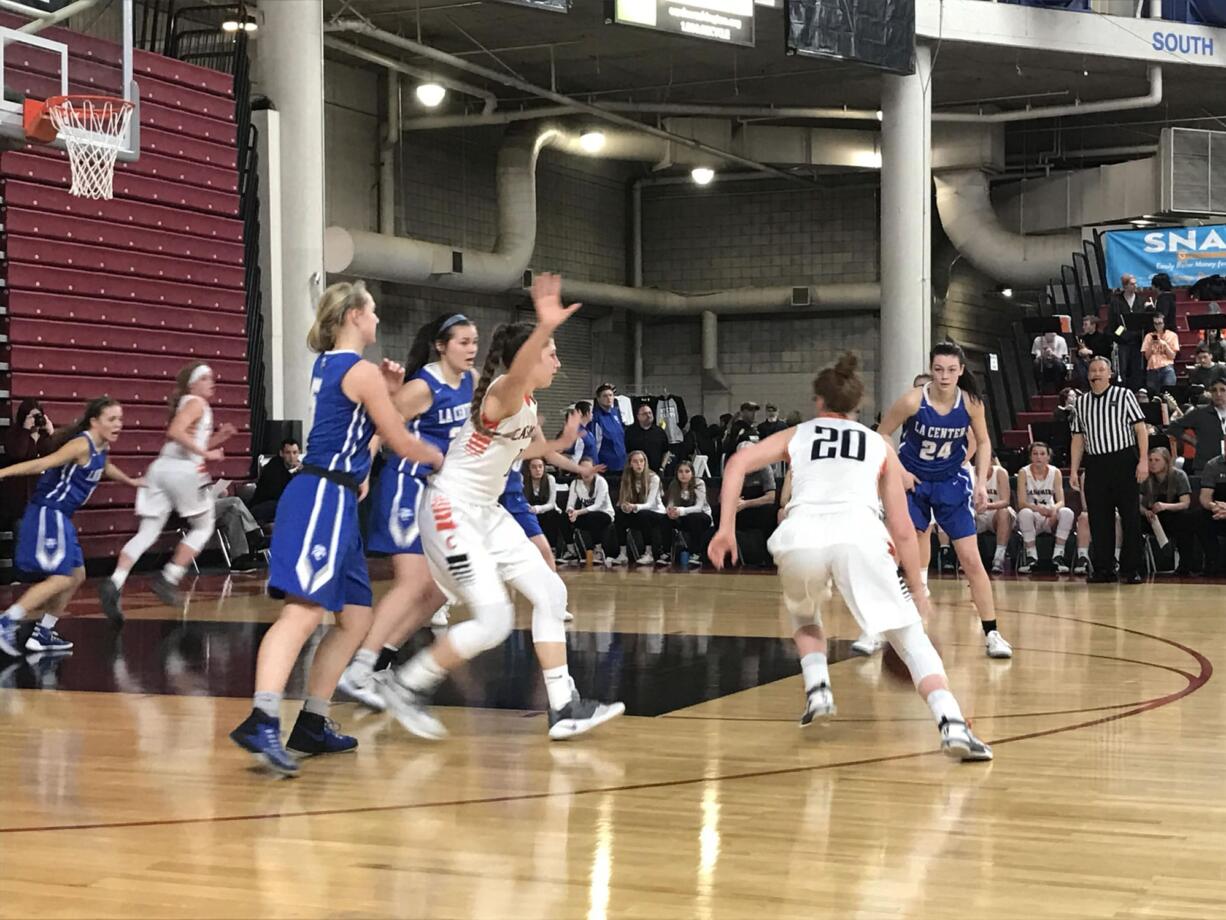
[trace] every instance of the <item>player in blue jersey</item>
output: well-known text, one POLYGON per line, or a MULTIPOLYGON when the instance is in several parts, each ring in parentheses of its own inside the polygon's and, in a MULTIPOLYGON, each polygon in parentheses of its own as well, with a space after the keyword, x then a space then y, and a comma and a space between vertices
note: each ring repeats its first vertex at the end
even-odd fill
MULTIPOLYGON (((432 466, 396 458, 385 465, 375 490, 368 550, 391 556, 395 582, 375 607, 373 627, 337 685, 343 694, 381 711, 385 706, 373 683, 373 673, 389 665, 400 645, 437 609, 444 617, 446 598, 431 576, 421 545, 418 521, 419 502, 432 466)), ((419 328, 406 361, 406 379, 392 400, 411 432, 444 452, 470 415, 475 382, 473 367, 478 351, 478 329, 463 314, 446 314, 419 328)))
POLYGON ((920 537, 921 567, 926 573, 931 551, 930 534, 933 521, 949 536, 969 584, 982 624, 988 657, 1011 658, 1012 650, 998 630, 991 582, 978 551, 976 513, 987 504, 986 484, 991 477, 992 459, 984 405, 977 380, 967 367, 964 353, 958 345, 948 341, 935 345, 930 352, 931 381, 902 395, 883 416, 878 431, 887 438, 902 426, 899 458, 903 466, 911 519, 920 537), (965 467, 969 434, 975 443, 974 475, 965 467))
POLYGON ((270 555, 269 594, 286 601, 279 617, 264 636, 258 653, 253 712, 229 735, 233 741, 283 775, 294 775, 299 767, 281 743, 279 714, 284 687, 303 647, 328 612, 336 614, 336 624, 317 647, 307 680, 307 699, 288 740, 288 749, 301 756, 352 751, 358 746, 355 738, 340 734, 326 713, 339 677, 372 625, 372 595, 357 514, 359 494, 365 494, 371 463, 370 440, 375 430, 395 453, 411 461, 440 466, 444 455, 437 447, 409 434, 391 399, 404 383, 404 368, 387 360, 379 367, 361 358, 361 352, 376 341, 378 319, 374 301, 361 282, 333 284, 322 294, 307 345, 318 354, 311 378, 312 420, 302 469, 290 482, 279 500, 270 555))
POLYGON ((13 657, 22 654, 17 645, 18 624, 28 615, 42 612, 42 618, 23 647, 29 652, 69 652, 73 644, 58 635, 54 628, 76 590, 85 579, 83 555, 71 517, 89 499, 102 477, 139 489, 143 480, 131 478, 109 462, 109 451, 123 429, 123 410, 117 401, 103 396, 88 403, 80 420, 72 428, 56 435, 62 445, 49 455, 0 469, 0 478, 41 474, 21 522, 14 563, 21 570, 45 576, 44 580, 30 587, 0 618, 0 651, 13 657))

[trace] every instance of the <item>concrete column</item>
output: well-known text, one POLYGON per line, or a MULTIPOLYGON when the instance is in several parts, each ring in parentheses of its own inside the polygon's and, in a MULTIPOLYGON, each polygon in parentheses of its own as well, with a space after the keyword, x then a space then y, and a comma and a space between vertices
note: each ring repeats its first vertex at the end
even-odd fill
POLYGON ((315 356, 306 347, 306 336, 314 318, 314 308, 324 276, 323 239, 325 225, 324 168, 324 76, 322 0, 280 0, 260 6, 264 16, 259 42, 260 87, 280 114, 281 217, 282 349, 269 355, 268 361, 280 361, 284 383, 284 418, 303 420, 304 432, 309 426, 310 392, 309 379, 315 356))
POLYGON ((931 119, 931 59, 928 47, 916 45, 916 73, 906 76, 884 76, 882 96, 881 249, 881 304, 878 406, 886 408, 908 388, 914 376, 927 370, 931 336, 931 174, 930 151, 931 119))

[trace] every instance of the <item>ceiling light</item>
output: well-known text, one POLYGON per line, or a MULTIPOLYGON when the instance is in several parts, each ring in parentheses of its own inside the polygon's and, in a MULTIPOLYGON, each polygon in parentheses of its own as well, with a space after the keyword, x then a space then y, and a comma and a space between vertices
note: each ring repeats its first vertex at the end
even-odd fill
POLYGON ((231 34, 244 31, 250 34, 258 31, 258 22, 256 16, 245 9, 244 5, 240 4, 237 10, 221 23, 221 30, 231 34))
POLYGON ((447 92, 444 86, 435 82, 427 82, 417 86, 415 91, 417 99, 425 106, 429 108, 434 108, 441 104, 445 97, 447 92))
POLYGON ((606 136, 602 131, 596 130, 591 130, 582 134, 579 140, 580 145, 584 152, 591 154, 599 153, 604 148, 606 141, 606 136))
POLYGON ((1000 290, 1000 295, 1006 298, 1010 298, 1013 296, 1013 292, 1012 288, 1008 287, 1002 287, 1000 290))
POLYGON ((692 170, 691 175, 692 179, 697 185, 704 186, 710 184, 716 175, 713 169, 706 167, 697 167, 692 170))
POLYGON ((881 122, 883 121, 883 110, 876 110, 875 114, 878 121, 881 122))

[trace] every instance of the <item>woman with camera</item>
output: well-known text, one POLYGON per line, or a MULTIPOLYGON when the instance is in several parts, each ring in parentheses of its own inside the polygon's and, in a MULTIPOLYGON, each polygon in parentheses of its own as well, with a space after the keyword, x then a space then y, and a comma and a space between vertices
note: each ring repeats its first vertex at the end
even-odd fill
MULTIPOLYGON (((21 402, 14 423, 4 435, 4 466, 33 460, 50 454, 54 449, 51 442, 55 429, 49 418, 45 414, 38 400, 29 398, 21 402)), ((4 481, 0 489, 2 500, 0 515, 0 526, 8 529, 20 520, 33 493, 36 480, 28 478, 14 478, 4 481)))

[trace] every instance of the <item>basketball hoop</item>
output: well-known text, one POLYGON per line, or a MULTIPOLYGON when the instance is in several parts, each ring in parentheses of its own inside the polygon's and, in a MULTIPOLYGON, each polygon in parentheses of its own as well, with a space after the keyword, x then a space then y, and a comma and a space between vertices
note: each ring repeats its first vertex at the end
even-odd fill
POLYGON ((72 181, 70 195, 95 199, 111 199, 113 195, 113 177, 117 154, 123 147, 134 106, 132 102, 116 97, 80 95, 54 96, 43 102, 27 100, 25 106, 25 131, 27 138, 44 143, 52 142, 57 136, 63 138, 70 162, 72 181))

